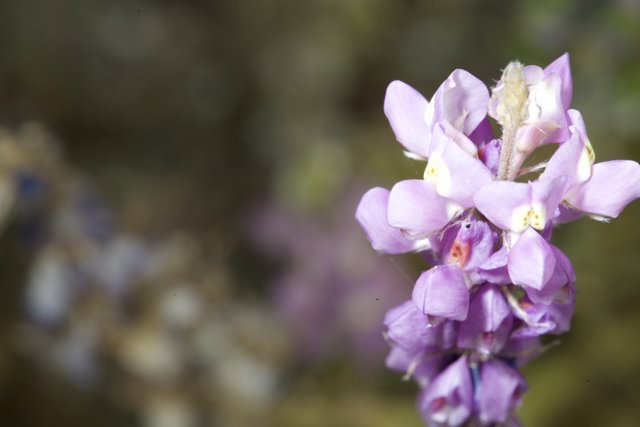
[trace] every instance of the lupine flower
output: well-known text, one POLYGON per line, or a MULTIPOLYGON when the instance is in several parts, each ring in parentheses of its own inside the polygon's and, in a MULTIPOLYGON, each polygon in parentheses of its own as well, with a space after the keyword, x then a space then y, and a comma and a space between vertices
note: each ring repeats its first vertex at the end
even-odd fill
POLYGON ((510 62, 491 94, 479 80, 463 70, 455 70, 429 101, 405 83, 392 81, 387 91, 384 110, 398 141, 407 149, 409 157, 427 162, 423 178, 401 181, 388 190, 377 187, 364 194, 355 215, 376 251, 387 253, 419 252, 436 265, 419 275, 409 301, 389 311, 385 321, 387 339, 391 349, 386 365, 416 379, 420 388, 419 409, 431 426, 520 426, 515 414, 527 385, 517 369, 542 352, 540 335, 568 332, 573 311, 576 277, 569 258, 551 243, 552 225, 570 222, 584 215, 604 221, 617 217, 626 205, 640 196, 640 165, 634 161, 622 160, 597 163, 581 113, 571 108, 572 84, 568 53, 544 68, 510 62), (528 166, 525 162, 536 147, 551 143, 560 145, 548 161, 528 166), (493 136, 489 118, 495 119, 502 130, 500 137, 493 136))

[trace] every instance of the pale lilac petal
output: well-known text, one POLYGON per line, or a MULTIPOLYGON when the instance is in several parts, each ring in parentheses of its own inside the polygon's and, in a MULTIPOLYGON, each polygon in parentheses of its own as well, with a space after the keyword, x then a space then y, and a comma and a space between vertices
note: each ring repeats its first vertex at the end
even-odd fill
POLYGON ((385 360, 385 365, 390 369, 394 371, 404 373, 406 378, 414 378, 420 387, 426 387, 440 373, 443 363, 442 357, 438 357, 423 350, 417 352, 413 351, 409 351, 401 347, 392 346, 390 352, 385 360))
POLYGON ((497 353, 502 347, 508 338, 512 324, 512 316, 508 305, 499 288, 485 283, 474 295, 470 303, 467 319, 461 323, 459 331, 458 347, 479 350, 488 353, 497 353))
POLYGON ((413 378, 421 385, 426 386, 441 370, 442 361, 440 357, 436 357, 432 354, 430 354, 423 349, 417 350, 410 350, 397 346, 392 345, 391 349, 385 360, 385 365, 390 369, 394 371, 404 373, 413 378))
POLYGON ((531 224, 535 229, 543 230, 548 220, 552 218, 564 194, 565 184, 567 180, 565 176, 559 176, 552 179, 541 179, 531 182, 531 196, 532 206, 534 207, 533 218, 531 218, 531 224), (544 206, 544 211, 534 209, 539 205, 544 206), (539 218, 535 216, 540 214, 540 225, 536 224, 539 218))
POLYGON ((401 231, 390 226, 387 221, 387 208, 389 196, 389 191, 383 188, 377 187, 369 190, 362 198, 356 210, 355 218, 360 223, 373 247, 376 251, 393 254, 408 252, 414 249, 415 242, 404 237, 401 231))
POLYGON ((518 233, 522 231, 530 225, 539 230, 543 230, 554 214, 563 194, 564 177, 558 177, 552 180, 538 180, 531 183, 519 183, 507 181, 495 181, 483 186, 474 196, 474 202, 477 209, 498 227, 518 233))
POLYGON ((503 246, 479 266, 475 270, 471 275, 474 283, 476 275, 479 280, 483 280, 493 284, 502 285, 511 283, 511 279, 507 268, 508 260, 508 249, 503 246))
POLYGON ((508 261, 508 268, 510 276, 514 284, 541 290, 546 285, 554 271, 556 262, 555 257, 549 245, 541 235, 531 228, 527 228, 522 234, 518 240, 510 249, 508 261))
POLYGON ((517 213, 523 210, 527 215, 530 202, 530 189, 529 184, 504 181, 494 181, 484 186, 478 190, 474 197, 474 203, 477 209, 484 215, 494 224, 500 228, 517 232, 521 231, 529 224, 524 222, 517 213))
POLYGON ((576 211, 564 205, 565 204, 560 204, 557 209, 555 215, 553 219, 553 225, 559 225, 569 223, 581 218, 583 214, 576 211))
POLYGON ((478 159, 471 156, 450 139, 444 132, 441 126, 437 125, 434 131, 429 162, 425 171, 425 179, 434 183, 438 194, 454 201, 465 208, 473 207, 473 196, 479 188, 493 180, 493 175, 485 165, 478 159))
MULTIPOLYGON (((580 112, 574 109, 567 110, 567 115, 569 120, 569 124, 573 127, 587 146, 592 147, 588 137, 584 120, 580 112)), ((594 158, 592 158, 592 163, 595 159, 595 156, 592 152, 591 154, 594 158)))
POLYGON ((471 221, 462 225, 459 235, 460 240, 467 242, 471 245, 471 253, 466 265, 466 269, 470 269, 475 268, 481 264, 491 256, 494 251, 495 243, 498 238, 497 234, 490 228, 489 224, 483 221, 471 221))
POLYGON ((497 176, 499 167, 499 162, 501 147, 502 144, 500 139, 494 139, 484 144, 481 144, 478 150, 478 154, 479 158, 487 167, 491 171, 494 176, 497 176))
POLYGON ((549 305, 555 300, 563 297, 562 288, 574 282, 576 278, 574 270, 569 259, 561 250, 554 246, 550 245, 551 250, 556 260, 554 271, 545 287, 541 290, 537 290, 529 287, 526 290, 527 294, 534 304, 540 304, 549 305))
MULTIPOLYGON (((478 148, 476 144, 467 136, 457 129, 452 125, 445 121, 437 123, 433 126, 432 133, 432 141, 435 136, 433 134, 435 128, 440 127, 444 134, 450 141, 455 143, 463 150, 471 156, 474 157, 478 157, 478 148)), ((433 142, 432 142, 430 156, 433 151, 433 142)))
POLYGON ((523 377, 517 371, 498 359, 492 359, 482 364, 480 378, 480 391, 478 400, 479 414, 479 418, 484 423, 504 423, 510 416, 520 403, 522 394, 526 391, 527 387, 523 377))
POLYGON ((395 184, 389 195, 388 203, 387 220, 390 226, 405 231, 409 237, 414 238, 425 237, 441 229, 456 215, 461 211, 460 207, 438 195, 433 184, 422 180, 406 180, 395 184))
POLYGON ((484 83, 465 70, 457 69, 452 72, 445 82, 436 91, 429 107, 431 111, 427 113, 427 120, 432 126, 441 121, 446 121, 466 135, 470 135, 478 126, 486 116, 489 99, 489 93, 484 83))
POLYGON ((457 265, 443 265, 436 266, 422 274, 417 281, 413 290, 412 299, 424 314, 431 316, 447 318, 453 320, 464 320, 467 315, 469 304, 469 293, 462 270, 457 265))
POLYGON ((519 150, 524 153, 528 153, 532 152, 543 143, 547 136, 556 129, 555 127, 545 126, 541 126, 538 121, 532 124, 525 124, 518 128, 516 135, 517 146, 519 150))
POLYGON ((427 389, 419 398, 419 408, 424 418, 429 422, 438 425, 457 427, 462 425, 471 415, 473 406, 473 386, 466 356, 462 356, 455 362, 451 364, 439 375, 434 379, 427 389))
POLYGON ((525 80, 526 85, 529 86, 535 85, 543 79, 545 75, 544 70, 540 67, 536 65, 528 65, 523 67, 523 72, 525 80))
POLYGON ((565 53, 550 64, 544 69, 544 74, 555 73, 561 78, 561 95, 562 105, 565 110, 569 108, 572 98, 572 79, 569 54, 565 53))
POLYGON ((424 158, 428 157, 431 131, 425 120, 425 111, 429 103, 420 93, 410 86, 400 81, 393 81, 387 88, 384 104, 384 111, 395 134, 397 140, 410 152, 424 158))
POLYGON ((536 304, 526 298, 520 302, 520 305, 526 315, 526 319, 521 314, 516 312, 515 315, 525 321, 517 330, 513 331, 511 337, 515 339, 521 339, 534 338, 549 333, 557 335, 569 331, 574 308, 574 291, 570 290, 567 301, 560 303, 554 303, 549 305, 541 304, 536 304))
POLYGON ((497 236, 485 221, 467 220, 454 229, 455 233, 451 233, 443 243, 441 256, 445 264, 457 264, 466 271, 475 268, 492 255, 497 236))
POLYGON ((420 362, 422 356, 422 352, 417 352, 413 350, 408 350, 405 348, 397 346, 392 346, 385 360, 386 367, 394 371, 406 373, 413 366, 420 362))
POLYGON ((587 180, 591 175, 592 167, 587 148, 577 131, 573 131, 571 135, 570 139, 559 147, 550 159, 544 171, 539 178, 549 180, 562 176, 566 177, 564 187, 561 193, 563 195, 571 189, 587 180))
POLYGON ((396 345, 400 346, 406 349, 413 349, 426 347, 437 340, 437 334, 438 328, 431 326, 428 318, 415 304, 412 300, 410 300, 389 310, 386 314, 384 320, 384 324, 387 329, 386 333, 387 339, 391 341, 396 345))
POLYGON ((516 147, 525 152, 531 152, 541 144, 552 142, 563 142, 567 136, 567 125, 566 112, 562 105, 561 94, 561 88, 562 82, 560 76, 553 74, 547 74, 539 81, 529 87, 529 98, 528 102, 529 112, 525 125, 530 126, 526 129, 521 129, 516 136, 516 147))
POLYGON ((594 164, 590 179, 581 186, 569 192, 565 198, 572 207, 585 214, 591 216, 609 218, 616 218, 626 205, 640 197, 640 166, 636 161, 622 160, 605 162, 594 164))

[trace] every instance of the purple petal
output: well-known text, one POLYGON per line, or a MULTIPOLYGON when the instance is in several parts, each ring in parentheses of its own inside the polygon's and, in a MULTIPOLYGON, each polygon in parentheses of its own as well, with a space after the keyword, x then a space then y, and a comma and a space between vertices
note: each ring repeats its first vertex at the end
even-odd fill
POLYGON ((564 177, 558 177, 552 180, 538 180, 531 183, 519 183, 507 181, 494 181, 482 187, 474 196, 475 206, 494 224, 501 228, 519 233, 530 225, 539 230, 543 230, 549 220, 554 214, 563 194, 564 177))
POLYGON ((482 350, 487 353, 495 353, 499 351, 506 341, 510 333, 512 322, 512 316, 508 305, 499 289, 493 285, 484 284, 473 297, 471 301, 467 318, 460 326, 458 342, 458 346, 462 348, 482 350))
POLYGON ((478 190, 474 197, 474 203, 477 209, 484 215, 494 224, 500 228, 517 232, 522 231, 528 223, 523 223, 519 216, 514 215, 514 211, 528 208, 530 204, 530 189, 529 184, 504 181, 494 181, 484 186, 478 190))
POLYGON ((471 134, 468 135, 470 140, 478 145, 486 143, 494 139, 492 127, 488 117, 485 117, 471 134))
POLYGON ((540 145, 549 142, 563 142, 567 136, 567 120, 565 110, 562 104, 561 93, 562 79, 554 73, 545 75, 541 80, 529 86, 529 114, 525 123, 526 127, 519 130, 516 136, 516 144, 519 149, 525 152, 530 152, 540 145))
POLYGON ((390 192, 383 188, 377 187, 369 190, 362 198, 356 210, 355 218, 360 223, 373 247, 376 251, 393 254, 408 252, 414 249, 416 243, 404 237, 401 231, 390 226, 387 221, 387 207, 390 192))
POLYGON ((413 290, 412 297, 414 302, 424 314, 431 316, 441 317, 454 320, 464 320, 467 316, 469 304, 469 293, 462 270, 457 265, 443 265, 436 266, 422 274, 418 279, 413 290))
POLYGON ((556 261, 550 246, 541 235, 531 228, 527 228, 522 234, 518 240, 511 248, 509 253, 508 264, 509 274, 514 284, 541 290, 546 285, 554 271, 556 261))
POLYGON ((473 402, 473 386, 466 356, 462 356, 455 362, 451 364, 438 376, 432 382, 424 393, 419 397, 419 409, 427 421, 436 425, 443 425, 455 427, 462 425, 471 415, 473 402))
POLYGON ((428 105, 428 101, 417 91, 408 85, 400 81, 393 81, 387 88, 384 104, 384 111, 395 134, 397 140, 410 152, 416 154, 421 157, 427 158, 431 136, 431 131, 425 120, 425 111, 428 105))
POLYGON ((471 248, 471 253, 465 266, 467 270, 477 267, 491 256, 494 250, 495 243, 497 239, 497 235, 485 221, 471 221, 463 224, 458 236, 461 242, 467 242, 471 248))
POLYGON ((616 218, 626 205, 640 196, 640 165, 634 161, 624 160, 616 160, 593 165, 592 174, 589 180, 580 187, 569 192, 566 196, 567 202, 574 208, 581 212, 591 216, 610 218, 616 218))
POLYGON ((442 196, 455 201, 464 208, 473 207, 473 196, 479 188, 493 180, 493 175, 485 165, 478 159, 468 154, 447 136, 441 126, 437 125, 434 130, 430 158, 425 173, 425 180, 433 180, 436 185, 436 191, 442 196))
POLYGON ((548 220, 552 218, 564 194, 565 184, 567 180, 565 176, 559 176, 552 179, 541 179, 531 182, 531 200, 533 205, 539 204, 544 206, 544 212, 535 212, 534 216, 531 220, 531 225, 539 230, 543 230, 548 220), (545 216, 540 220, 541 224, 536 224, 536 214, 545 216))
POLYGON ((387 338, 397 345, 407 349, 413 349, 426 347, 437 339, 437 334, 438 328, 430 326, 429 318, 422 313, 411 299, 402 304, 389 310, 385 316, 384 323, 387 329, 387 338))
POLYGON ((438 88, 427 110, 427 120, 432 126, 439 122, 446 121, 466 135, 470 135, 486 117, 489 99, 489 93, 484 83, 465 70, 457 69, 452 72, 445 82, 438 88))
POLYGON ((511 283, 507 267, 508 259, 508 249, 504 246, 493 254, 478 267, 474 273, 481 279, 493 284, 501 285, 511 283))
POLYGON ((481 144, 478 150, 478 155, 480 159, 487 167, 492 173, 495 177, 497 175, 499 166, 499 160, 501 148, 502 143, 500 139, 493 139, 486 143, 481 144))
POLYGON ((589 158, 587 147, 581 138, 578 132, 574 129, 569 140, 561 145, 556 151, 550 159, 543 173, 541 174, 540 179, 549 180, 562 176, 566 177, 565 183, 561 192, 563 195, 571 189, 584 182, 590 177, 592 169, 592 165, 589 158))
POLYGON ((437 194, 434 185, 423 180, 407 180, 397 183, 391 190, 388 201, 387 220, 390 226, 404 231, 412 238, 424 237, 440 230, 456 215, 460 212, 461 208, 443 198, 437 194))
POLYGON ((557 209, 555 215, 553 219, 553 225, 558 225, 567 223, 572 222, 583 217, 582 213, 577 212, 574 210, 568 207, 563 204, 560 204, 557 209))
POLYGON ((417 354, 408 352, 401 348, 393 346, 385 361, 385 363, 388 368, 397 372, 401 372, 406 374, 405 378, 414 378, 420 387, 427 387, 440 372, 442 368, 443 362, 442 357, 435 354, 431 354, 423 351, 417 354))
POLYGON ((550 245, 551 250, 556 260, 554 271, 545 287, 541 290, 537 290, 533 288, 526 288, 527 294, 534 304, 540 304, 549 305, 555 300, 563 297, 562 288, 569 284, 574 283, 576 278, 574 270, 568 257, 559 249, 550 245))
POLYGON ((445 264, 457 264, 466 271, 474 268, 481 264, 492 254, 497 235, 491 229, 485 221, 467 220, 454 229, 455 233, 451 233, 443 243, 441 256, 445 264))
POLYGON ((480 378, 480 390, 478 402, 479 410, 479 418, 484 423, 504 423, 519 404, 522 396, 527 387, 523 377, 517 371, 498 359, 492 359, 482 364, 480 378))
POLYGON ((569 54, 565 53, 550 64, 544 69, 544 74, 555 73, 561 78, 561 95, 562 105, 565 110, 569 108, 572 98, 572 79, 569 54))
MULTIPOLYGON (((432 131, 433 133, 435 130, 435 128, 440 127, 444 134, 450 141, 455 143, 463 150, 471 156, 474 157, 478 157, 478 148, 476 144, 468 137, 459 130, 449 123, 444 121, 434 125, 432 131)), ((433 153, 433 141, 430 154, 433 153)), ((434 138, 432 133, 432 139, 434 138)))
MULTIPOLYGON (((579 111, 574 109, 569 109, 567 113, 570 125, 576 133, 577 132, 581 140, 592 150, 591 145, 587 133, 585 124, 582 116, 579 111)), ((588 154, 592 157, 590 158, 592 164, 595 160, 595 153, 592 152, 588 154)))
POLYGON ((520 305, 526 315, 527 319, 524 319, 519 313, 515 313, 517 317, 527 321, 523 322, 522 326, 516 330, 512 332, 511 338, 518 339, 537 337, 546 333, 560 334, 569 330, 574 307, 574 301, 573 290, 571 290, 568 296, 568 300, 562 303, 554 303, 549 305, 541 304, 536 304, 526 298, 520 302, 520 305))
POLYGON ((401 372, 405 372, 405 373, 411 369, 412 365, 414 366, 421 361, 422 352, 414 349, 408 349, 398 346, 392 346, 390 351, 385 360, 386 367, 394 371, 401 372))

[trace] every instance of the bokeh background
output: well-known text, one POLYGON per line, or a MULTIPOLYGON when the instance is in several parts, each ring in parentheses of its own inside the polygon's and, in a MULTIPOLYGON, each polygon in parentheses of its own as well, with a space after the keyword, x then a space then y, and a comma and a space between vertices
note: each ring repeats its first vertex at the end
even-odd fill
MULTIPOLYGON (((376 256, 352 217, 356 204, 367 188, 421 175, 420 165, 404 158, 381 110, 388 82, 400 78, 430 96, 454 68, 466 68, 491 86, 510 59, 541 66, 570 51, 574 82, 573 107, 582 111, 599 161, 626 158, 640 160, 640 0, 445 1, 441 0, 192 0, 25 0, 0 2, 0 263, 0 426, 68 425, 173 427, 210 426, 422 426, 414 405, 416 387, 384 369, 385 346, 380 325, 384 310, 409 297, 411 285, 423 265, 413 257, 376 256)), ((609 225, 583 219, 556 232, 556 244, 571 257, 578 275, 577 309, 571 333, 524 371, 530 386, 520 413, 526 426, 637 426, 640 421, 640 203, 635 203, 609 225)))

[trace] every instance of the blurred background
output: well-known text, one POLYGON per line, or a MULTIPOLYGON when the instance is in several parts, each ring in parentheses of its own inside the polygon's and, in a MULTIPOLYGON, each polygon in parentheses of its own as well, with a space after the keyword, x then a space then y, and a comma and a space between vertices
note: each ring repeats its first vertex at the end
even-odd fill
MULTIPOLYGON (((425 266, 414 256, 392 257, 375 255, 352 216, 365 189, 423 175, 419 164, 404 158, 381 110, 387 83, 398 78, 429 97, 454 68, 465 68, 491 86, 510 59, 544 66, 566 51, 570 52, 574 83, 573 107, 582 111, 599 161, 627 158, 640 161, 640 1, 300 0, 219 1, 213 0, 26 0, 0 2, 0 381, 0 426, 78 425, 168 427, 223 426, 362 427, 423 425, 415 407, 416 386, 383 368, 386 351, 381 324, 384 311, 409 297, 413 281, 425 266)), ((640 419, 640 203, 635 203, 609 225, 583 219, 556 232, 556 244, 571 257, 578 275, 577 309, 571 333, 524 371, 530 386, 520 413, 526 426, 637 426, 640 419)))

